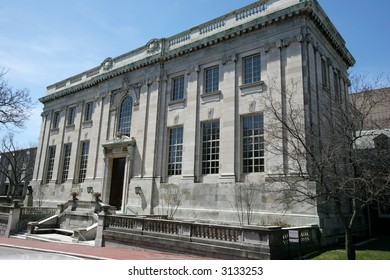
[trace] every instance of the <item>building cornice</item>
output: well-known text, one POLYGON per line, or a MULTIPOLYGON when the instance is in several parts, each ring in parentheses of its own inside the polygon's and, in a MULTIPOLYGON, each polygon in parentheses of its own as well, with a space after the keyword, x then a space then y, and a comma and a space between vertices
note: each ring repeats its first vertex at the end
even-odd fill
MULTIPOLYGON (((320 7, 316 0, 263 0, 234 11, 215 19, 168 38, 152 39, 144 46, 115 58, 106 58, 99 66, 48 87, 47 95, 39 99, 41 103, 47 103, 82 90, 90 88, 100 83, 141 68, 162 63, 176 58, 235 38, 283 21, 292 19, 297 16, 308 15, 321 31, 343 59, 348 66, 352 66, 356 62, 345 46, 345 42, 320 7)), ((278 43, 274 44, 262 47, 278 47, 278 43)), ((300 36, 299 33, 293 36, 300 36)))

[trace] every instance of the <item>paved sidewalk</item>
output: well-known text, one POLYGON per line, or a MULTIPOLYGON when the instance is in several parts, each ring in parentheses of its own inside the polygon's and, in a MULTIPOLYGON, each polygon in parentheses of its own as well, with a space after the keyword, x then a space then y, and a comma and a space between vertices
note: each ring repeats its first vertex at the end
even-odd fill
POLYGON ((84 245, 55 242, 48 242, 36 240, 29 240, 12 237, 8 238, 0 237, 0 246, 6 246, 22 248, 66 254, 94 259, 130 260, 200 260, 211 259, 205 257, 182 253, 175 253, 139 248, 135 247, 131 248, 97 247, 84 245))

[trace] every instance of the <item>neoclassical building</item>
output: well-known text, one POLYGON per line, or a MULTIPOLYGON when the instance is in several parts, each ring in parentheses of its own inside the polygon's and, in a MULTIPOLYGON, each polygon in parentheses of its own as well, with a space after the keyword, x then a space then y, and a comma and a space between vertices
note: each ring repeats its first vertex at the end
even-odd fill
POLYGON ((293 80, 296 87, 296 101, 304 106, 306 119, 321 130, 321 124, 316 120, 324 95, 337 96, 341 102, 345 102, 349 83, 347 71, 355 62, 345 45, 345 42, 316 0, 262 0, 234 11, 168 38, 152 39, 146 45, 114 58, 108 57, 98 66, 49 86, 46 95, 39 100, 44 104, 42 123, 33 180, 34 187, 44 187, 46 191, 45 204, 53 205, 69 199, 71 190, 79 192, 79 199, 91 201, 91 192, 102 192, 102 201, 117 207, 117 213, 143 215, 164 213, 170 207, 178 218, 233 223, 238 221, 234 204, 234 191, 238 186, 255 181, 261 192, 253 205, 254 224, 270 224, 281 220, 291 225, 324 224, 324 218, 316 207, 304 205, 295 206, 286 211, 279 209, 271 198, 262 189, 270 175, 281 172, 277 167, 283 162, 285 175, 289 173, 289 162, 280 155, 271 154, 264 143, 274 141, 267 138, 271 115, 264 110, 263 96, 270 93, 271 84, 279 90, 273 92, 284 92, 293 80))

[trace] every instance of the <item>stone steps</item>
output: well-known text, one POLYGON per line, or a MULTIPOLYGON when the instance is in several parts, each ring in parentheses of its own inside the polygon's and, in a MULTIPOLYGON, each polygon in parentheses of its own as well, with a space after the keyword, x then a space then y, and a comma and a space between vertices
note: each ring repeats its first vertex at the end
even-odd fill
POLYGON ((10 237, 15 238, 22 239, 26 239, 27 231, 28 230, 22 230, 20 231, 19 231, 10 235, 10 237))
POLYGON ((93 241, 78 241, 76 242, 71 236, 55 233, 47 233, 45 234, 37 234, 31 235, 26 237, 26 239, 32 240, 36 240, 48 242, 57 242, 61 243, 74 244, 90 246, 94 246, 95 242, 93 241))

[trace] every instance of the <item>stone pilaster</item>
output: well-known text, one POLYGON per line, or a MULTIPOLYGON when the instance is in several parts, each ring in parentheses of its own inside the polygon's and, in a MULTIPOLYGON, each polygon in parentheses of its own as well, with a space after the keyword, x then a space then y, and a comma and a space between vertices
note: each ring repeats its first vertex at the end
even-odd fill
POLYGON ((184 133, 183 140, 184 144, 183 149, 183 161, 182 180, 194 182, 195 180, 195 166, 194 162, 195 158, 196 138, 196 132, 198 120, 197 112, 198 110, 198 82, 199 70, 197 66, 187 72, 185 79, 188 79, 186 94, 186 106, 184 126, 184 133))
POLYGON ((223 97, 221 111, 222 118, 220 124, 220 182, 235 182, 236 178, 235 169, 235 139, 234 141, 236 126, 236 93, 236 65, 237 57, 233 54, 223 59, 222 67, 223 83, 220 83, 220 87, 223 97))

